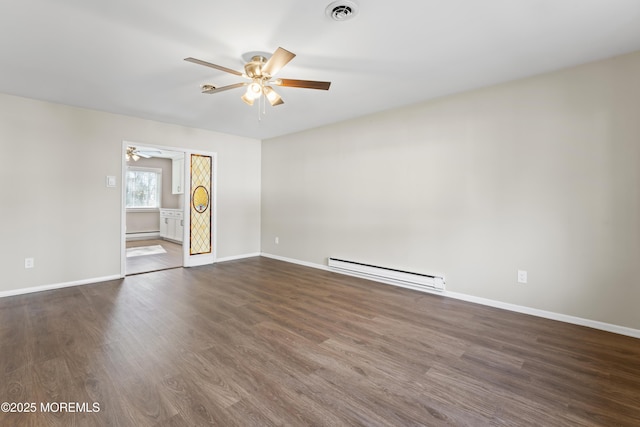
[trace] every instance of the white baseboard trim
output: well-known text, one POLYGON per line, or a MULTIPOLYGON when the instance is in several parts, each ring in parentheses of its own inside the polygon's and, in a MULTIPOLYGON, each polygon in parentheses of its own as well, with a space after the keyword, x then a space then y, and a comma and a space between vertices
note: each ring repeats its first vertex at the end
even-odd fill
POLYGON ((258 252, 254 253, 245 254, 230 256, 218 258, 217 257, 216 262, 223 262, 236 260, 254 257, 261 256, 261 252, 258 252))
POLYGON ((97 283, 102 282, 121 279, 123 277, 119 275, 114 275, 110 276, 107 276, 62 283, 23 288, 6 291, 0 291, 0 298, 20 295, 63 288, 97 283))
POLYGON ((333 271, 328 266, 304 261, 277 255, 265 253, 260 253, 261 256, 282 261, 291 263, 305 266, 323 270, 328 271, 333 271))
MULTIPOLYGON (((605 331, 636 338, 640 338, 640 330, 593 320, 538 309, 474 296, 455 292, 447 291, 439 292, 405 286, 401 286, 422 292, 433 294, 465 301, 506 310, 535 316, 605 331)), ((361 276, 331 269, 328 266, 299 260, 266 253, 262 253, 261 256, 295 264, 351 276, 364 278, 370 280, 395 286, 400 286, 400 285, 382 279, 378 280, 370 277, 361 276)))
POLYGON ((518 305, 454 292, 444 291, 442 295, 456 299, 507 310, 549 319, 577 325, 584 326, 605 331, 633 337, 640 338, 640 330, 579 317, 518 305))

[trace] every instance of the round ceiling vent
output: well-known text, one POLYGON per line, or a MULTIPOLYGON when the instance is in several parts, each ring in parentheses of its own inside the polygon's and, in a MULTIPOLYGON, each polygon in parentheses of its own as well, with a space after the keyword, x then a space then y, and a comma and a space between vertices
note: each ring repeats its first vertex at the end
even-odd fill
POLYGON ((339 0, 333 2, 327 6, 326 10, 326 14, 332 19, 336 21, 343 21, 348 20, 353 18, 357 15, 358 9, 358 5, 352 1, 346 0, 339 0))

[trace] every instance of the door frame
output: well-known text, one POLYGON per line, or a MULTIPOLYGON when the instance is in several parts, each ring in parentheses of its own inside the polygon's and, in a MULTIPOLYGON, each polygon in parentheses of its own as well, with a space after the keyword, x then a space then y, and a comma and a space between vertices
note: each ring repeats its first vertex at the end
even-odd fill
POLYGON ((183 169, 185 188, 183 208, 183 215, 184 221, 182 246, 183 258, 183 267, 190 267, 215 263, 217 258, 217 153, 201 150, 148 143, 122 140, 121 165, 121 243, 120 247, 121 255, 121 266, 120 277, 124 278, 126 274, 126 175, 127 168, 126 155, 127 146, 139 146, 183 153, 183 169), (211 198, 211 204, 212 238, 211 245, 213 251, 209 254, 190 256, 190 231, 191 183, 190 158, 192 154, 212 157, 212 182, 210 190, 211 198))

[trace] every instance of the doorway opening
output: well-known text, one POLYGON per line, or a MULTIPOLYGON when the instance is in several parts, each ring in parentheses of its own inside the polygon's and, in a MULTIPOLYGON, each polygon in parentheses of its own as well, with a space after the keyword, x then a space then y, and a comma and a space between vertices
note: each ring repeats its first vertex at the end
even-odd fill
POLYGON ((184 267, 183 247, 185 220, 184 216, 185 206, 185 188, 184 152, 151 146, 128 143, 125 147, 125 164, 123 172, 125 243, 124 275, 132 275, 174 268, 184 267))

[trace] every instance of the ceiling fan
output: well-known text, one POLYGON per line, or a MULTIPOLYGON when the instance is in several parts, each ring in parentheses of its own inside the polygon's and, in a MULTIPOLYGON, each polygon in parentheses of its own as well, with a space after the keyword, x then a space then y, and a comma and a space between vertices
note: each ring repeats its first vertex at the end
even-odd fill
POLYGON ((273 76, 297 55, 279 47, 269 59, 259 54, 252 56, 250 61, 244 65, 244 73, 239 71, 190 57, 184 59, 186 61, 206 66, 248 79, 248 81, 220 87, 209 85, 202 85, 202 93, 211 94, 242 87, 247 86, 247 90, 241 99, 249 105, 253 105, 254 101, 264 96, 273 107, 284 103, 280 95, 276 93, 272 86, 304 88, 323 90, 329 90, 330 82, 277 78, 272 80, 273 76))
POLYGON ((141 158, 150 158, 154 156, 154 154, 159 154, 161 151, 153 150, 139 150, 132 146, 127 146, 125 156, 127 161, 132 160, 137 161, 141 158))

